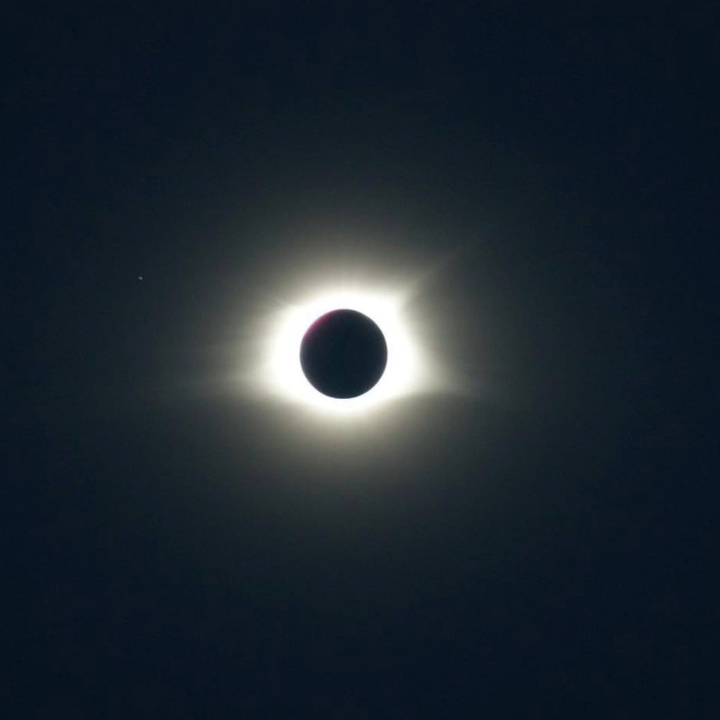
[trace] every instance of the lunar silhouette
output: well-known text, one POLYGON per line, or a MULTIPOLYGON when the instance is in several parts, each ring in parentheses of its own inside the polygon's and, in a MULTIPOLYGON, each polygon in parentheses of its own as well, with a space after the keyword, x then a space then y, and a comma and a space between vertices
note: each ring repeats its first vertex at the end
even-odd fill
POLYGON ((340 399, 354 398, 367 392, 382 378, 387 362, 387 345, 384 335, 376 323, 364 314, 350 309, 339 309, 324 314, 312 324, 303 337, 300 349, 300 361, 304 375, 314 388, 324 395, 340 399))

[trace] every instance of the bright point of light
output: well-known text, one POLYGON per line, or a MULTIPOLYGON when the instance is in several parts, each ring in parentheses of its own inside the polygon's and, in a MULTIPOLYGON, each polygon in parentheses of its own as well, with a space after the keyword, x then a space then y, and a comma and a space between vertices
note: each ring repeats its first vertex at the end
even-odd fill
POLYGON ((406 301, 402 293, 392 294, 374 293, 351 290, 338 290, 323 293, 279 311, 272 321, 267 344, 265 364, 262 373, 262 381, 269 393, 281 400, 300 405, 323 414, 350 416, 364 415, 384 404, 429 389, 432 384, 428 366, 413 334, 409 320, 406 316, 406 301), (300 345, 306 331, 315 320, 330 311, 339 309, 352 309, 364 314, 374 321, 384 334, 388 353, 386 369, 379 382, 366 393, 357 397, 345 399, 332 398, 322 394, 311 385, 303 373, 300 362, 300 345))

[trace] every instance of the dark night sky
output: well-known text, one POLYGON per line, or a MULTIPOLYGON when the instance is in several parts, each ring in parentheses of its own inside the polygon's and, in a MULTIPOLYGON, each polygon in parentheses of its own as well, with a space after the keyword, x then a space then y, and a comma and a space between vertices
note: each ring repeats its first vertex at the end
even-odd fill
POLYGON ((4 130, 2 443, 3 683, 8 717, 322 718, 687 717, 709 718, 716 654, 711 603, 716 567, 710 484, 717 479, 718 324, 716 26, 708 3, 325 3, 247 8, 247 3, 186 7, 28 5, 5 16, 3 79, 4 130), (302 417, 231 391, 219 380, 233 361, 228 336, 246 338, 264 291, 291 290, 305 268, 330 264, 339 246, 391 275, 428 267, 433 278, 418 301, 436 349, 483 393, 410 397, 377 421, 377 430, 342 449, 308 433, 302 417))

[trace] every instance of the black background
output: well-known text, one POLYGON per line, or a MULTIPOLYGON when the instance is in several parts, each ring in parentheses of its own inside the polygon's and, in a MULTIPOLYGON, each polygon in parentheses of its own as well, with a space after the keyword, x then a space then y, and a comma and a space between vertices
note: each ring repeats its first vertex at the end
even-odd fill
POLYGON ((716 558, 712 546, 717 421, 716 44, 712 3, 337 3, 249 6, 239 3, 151 9, 144 5, 28 5, 4 15, 3 70, 3 421, 3 655, 6 717, 408 717, 615 717, 711 717, 711 679, 717 659, 710 631, 716 558), (377 445, 326 446, 284 410, 225 392, 194 392, 192 378, 220 376, 231 361, 226 335, 258 307, 257 293, 297 280, 292 273, 333 254, 332 237, 351 234, 353 253, 397 275, 461 250, 423 297, 439 351, 488 393, 411 398, 378 420, 377 445))

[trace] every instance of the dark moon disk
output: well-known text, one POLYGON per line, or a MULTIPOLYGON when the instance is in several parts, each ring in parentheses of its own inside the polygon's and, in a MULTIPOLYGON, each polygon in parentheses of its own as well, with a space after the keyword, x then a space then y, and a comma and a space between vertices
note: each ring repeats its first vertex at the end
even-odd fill
POLYGON ((356 397, 369 391, 382 377, 387 361, 387 346, 384 335, 376 323, 362 313, 349 309, 339 309, 327 313, 316 320, 305 333, 300 348, 300 360, 302 369, 309 382, 320 392, 330 397, 346 399, 356 397))

